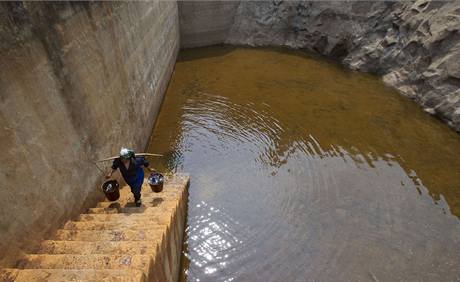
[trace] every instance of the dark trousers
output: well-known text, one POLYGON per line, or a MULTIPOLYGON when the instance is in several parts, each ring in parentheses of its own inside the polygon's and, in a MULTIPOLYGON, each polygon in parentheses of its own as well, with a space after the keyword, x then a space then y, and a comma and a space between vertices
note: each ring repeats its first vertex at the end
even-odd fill
POLYGON ((141 197, 141 192, 142 184, 143 182, 131 184, 128 184, 130 187, 135 199, 135 201, 139 200, 141 197))

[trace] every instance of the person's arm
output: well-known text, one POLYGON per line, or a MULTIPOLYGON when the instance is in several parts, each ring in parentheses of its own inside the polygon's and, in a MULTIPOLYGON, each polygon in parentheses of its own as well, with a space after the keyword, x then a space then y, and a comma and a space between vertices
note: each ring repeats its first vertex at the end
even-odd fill
POLYGON ((106 179, 110 179, 115 171, 117 170, 112 168, 112 169, 106 176, 105 175, 106 179))
POLYGON ((150 167, 150 165, 148 161, 144 158, 143 161, 143 166, 149 170, 151 172, 156 172, 156 170, 150 167))
POLYGON ((111 169, 111 171, 105 176, 107 180, 108 179, 111 178, 113 174, 117 169, 118 168, 118 164, 117 159, 115 159, 112 164, 111 169))

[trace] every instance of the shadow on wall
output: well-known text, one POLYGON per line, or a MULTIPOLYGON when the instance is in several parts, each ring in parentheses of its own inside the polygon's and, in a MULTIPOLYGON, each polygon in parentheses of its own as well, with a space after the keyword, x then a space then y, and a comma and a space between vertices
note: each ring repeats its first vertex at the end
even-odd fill
POLYGON ((219 44, 221 48, 217 48, 207 49, 206 52, 194 52, 190 54, 184 55, 180 53, 177 60, 179 62, 183 62, 197 60, 213 57, 219 57, 224 56, 232 52, 234 49, 233 47, 226 45, 219 44))

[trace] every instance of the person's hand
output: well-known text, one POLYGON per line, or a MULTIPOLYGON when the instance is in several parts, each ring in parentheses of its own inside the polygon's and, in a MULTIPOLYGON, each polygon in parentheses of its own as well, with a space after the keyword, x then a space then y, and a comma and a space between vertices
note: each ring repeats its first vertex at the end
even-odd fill
POLYGON ((154 172, 156 172, 156 170, 152 168, 149 168, 149 171, 153 173, 154 172))

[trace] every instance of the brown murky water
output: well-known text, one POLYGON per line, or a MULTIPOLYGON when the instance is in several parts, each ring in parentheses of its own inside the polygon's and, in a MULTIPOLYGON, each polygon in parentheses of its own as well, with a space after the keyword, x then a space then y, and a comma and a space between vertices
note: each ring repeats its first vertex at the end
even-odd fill
POLYGON ((334 64, 296 52, 267 49, 234 49, 225 46, 183 51, 177 64, 148 150, 168 155, 154 164, 160 170, 191 172, 187 251, 184 277, 191 281, 386 281, 401 280, 452 281, 460 278, 460 136, 438 121, 426 114, 414 103, 387 88, 375 77, 342 69, 334 64))

